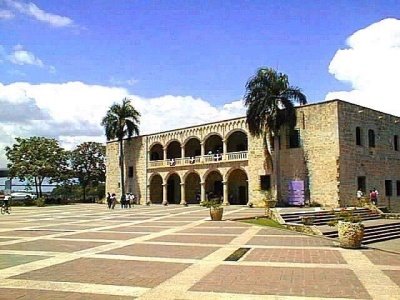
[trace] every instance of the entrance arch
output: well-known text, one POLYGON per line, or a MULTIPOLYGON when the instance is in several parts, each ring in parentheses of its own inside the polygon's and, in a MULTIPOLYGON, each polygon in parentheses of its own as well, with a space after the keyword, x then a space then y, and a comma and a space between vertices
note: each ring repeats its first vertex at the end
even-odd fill
POLYGON ((174 173, 169 176, 167 180, 167 199, 168 203, 173 204, 179 204, 181 200, 181 187, 180 189, 181 180, 178 174, 174 173))
POLYGON ((150 201, 153 203, 162 203, 163 193, 163 189, 162 182, 163 184, 162 177, 158 174, 157 174, 153 176, 150 181, 150 201))
POLYGON ((223 178, 220 172, 218 171, 211 171, 207 176, 205 181, 205 185, 206 195, 210 194, 211 193, 216 196, 223 197, 223 178))
POLYGON ((201 181, 200 177, 197 173, 193 172, 187 175, 185 181, 185 199, 188 204, 199 204, 201 199, 200 195, 201 191, 201 187, 200 183, 201 181))
POLYGON ((228 199, 231 205, 246 205, 248 201, 248 179, 247 175, 245 171, 241 169, 236 169, 229 172, 228 183, 228 195, 229 195, 228 199))

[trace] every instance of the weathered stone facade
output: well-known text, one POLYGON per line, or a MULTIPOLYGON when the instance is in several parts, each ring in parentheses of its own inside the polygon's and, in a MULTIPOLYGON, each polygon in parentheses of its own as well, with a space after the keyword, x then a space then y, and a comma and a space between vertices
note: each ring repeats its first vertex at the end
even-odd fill
MULTIPOLYGON (((338 100, 296 107, 298 143, 293 145, 287 132, 281 132, 279 151, 273 151, 272 155, 279 153, 279 177, 281 199, 285 202, 289 196, 288 186, 291 181, 296 180, 304 181, 306 201, 313 201, 332 207, 351 205, 355 203, 357 189, 361 183, 366 191, 375 187, 380 191, 379 203, 400 209, 400 142, 395 140, 400 134, 400 118, 338 100), (375 147, 368 147, 368 130, 374 130, 375 138, 375 147), (361 135, 356 136, 356 127, 360 127, 361 135), (388 180, 391 180, 392 189, 390 194, 388 180), (357 145, 357 138, 361 137, 361 145, 357 145)), ((124 141, 125 157, 126 190, 136 194, 142 204, 148 201, 156 203, 197 203, 211 192, 221 196, 225 204, 252 204, 262 206, 266 187, 262 180, 275 182, 274 173, 265 163, 264 144, 262 137, 254 137, 250 135, 244 117, 228 120, 137 137, 124 141)), ((110 141, 107 145, 107 191, 119 193, 118 143, 110 141)))

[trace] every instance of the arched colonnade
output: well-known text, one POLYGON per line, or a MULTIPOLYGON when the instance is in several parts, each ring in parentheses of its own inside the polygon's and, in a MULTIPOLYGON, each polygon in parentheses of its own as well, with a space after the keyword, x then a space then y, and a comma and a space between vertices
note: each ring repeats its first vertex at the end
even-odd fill
POLYGON ((246 168, 230 168, 225 174, 222 170, 214 169, 210 169, 202 174, 195 170, 188 171, 183 173, 172 171, 165 174, 153 173, 148 180, 148 190, 149 200, 153 203, 188 204, 198 204, 212 194, 221 197, 224 205, 246 205, 248 201, 248 177, 246 168))

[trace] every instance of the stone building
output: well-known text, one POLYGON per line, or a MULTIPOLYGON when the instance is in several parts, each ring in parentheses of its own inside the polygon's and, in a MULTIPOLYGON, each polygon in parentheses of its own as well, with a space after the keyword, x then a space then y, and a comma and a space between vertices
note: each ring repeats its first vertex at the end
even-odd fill
MULTIPOLYGON (((279 151, 272 151, 272 156, 279 152, 279 188, 282 202, 290 203, 317 202, 327 207, 349 206, 356 202, 356 191, 360 187, 367 196, 370 189, 375 188, 379 191, 379 204, 389 206, 395 210, 400 210, 400 118, 395 116, 339 100, 333 100, 296 107, 297 123, 295 131, 281 133, 279 151)), ((210 193, 220 195, 224 204, 241 205, 251 203, 262 207, 266 192, 271 191, 271 182, 275 182, 275 172, 266 168, 263 139, 250 135, 244 117, 135 137, 124 141, 125 160, 126 190, 135 194, 142 204, 147 202, 160 203, 165 202, 179 204, 197 204, 210 193)), ((107 172, 106 191, 119 193, 118 142, 108 142, 107 147, 107 172)))

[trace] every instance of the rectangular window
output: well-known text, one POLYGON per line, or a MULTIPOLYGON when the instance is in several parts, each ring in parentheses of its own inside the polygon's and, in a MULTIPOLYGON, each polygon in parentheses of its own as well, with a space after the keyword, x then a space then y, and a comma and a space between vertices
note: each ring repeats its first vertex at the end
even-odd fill
POLYGON ((389 197, 392 196, 393 192, 392 191, 392 181, 390 180, 385 180, 385 195, 389 197))
POLYGON ((260 186, 261 190, 270 190, 271 188, 271 176, 269 175, 264 175, 260 176, 260 186))
POLYGON ((400 180, 397 180, 396 183, 396 195, 399 196, 400 196, 400 180))
POLYGON ((361 146, 362 144, 362 132, 360 127, 356 127, 356 145, 357 145, 361 146))
POLYGON ((357 179, 357 188, 361 190, 365 195, 366 193, 366 177, 364 176, 359 176, 357 179))
POLYGON ((293 129, 288 135, 288 148, 299 148, 300 146, 300 131, 297 129, 293 129))
POLYGON ((398 137, 396 134, 393 139, 393 143, 394 149, 395 151, 399 151, 398 142, 398 137))
POLYGON ((133 166, 129 166, 128 169, 128 177, 131 178, 133 177, 133 166))

